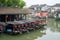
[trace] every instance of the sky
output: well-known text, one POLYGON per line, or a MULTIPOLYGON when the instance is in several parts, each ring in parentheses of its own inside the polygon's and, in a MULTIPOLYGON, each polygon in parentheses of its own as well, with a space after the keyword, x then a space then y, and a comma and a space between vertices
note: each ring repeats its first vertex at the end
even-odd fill
POLYGON ((38 4, 41 5, 42 4, 53 5, 57 3, 60 3, 60 0, 24 0, 26 3, 26 7, 30 7, 29 6, 38 4))

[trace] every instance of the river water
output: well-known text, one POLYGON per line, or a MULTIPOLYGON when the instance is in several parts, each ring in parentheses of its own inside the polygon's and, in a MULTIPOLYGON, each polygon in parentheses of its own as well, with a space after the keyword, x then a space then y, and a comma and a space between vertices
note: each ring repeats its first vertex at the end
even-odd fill
POLYGON ((59 21, 55 21, 55 19, 47 19, 47 26, 45 26, 42 28, 38 30, 32 31, 29 33, 25 33, 22 35, 10 35, 4 34, 0 34, 0 40, 60 40, 60 22, 59 21))

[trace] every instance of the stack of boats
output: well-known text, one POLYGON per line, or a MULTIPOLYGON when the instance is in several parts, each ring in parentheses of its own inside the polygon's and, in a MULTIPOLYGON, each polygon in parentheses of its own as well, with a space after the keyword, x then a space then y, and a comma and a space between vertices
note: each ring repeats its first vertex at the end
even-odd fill
POLYGON ((0 22, 0 33, 4 33, 13 34, 23 34, 24 32, 28 32, 27 33, 33 30, 40 29, 40 28, 45 26, 46 24, 47 26, 46 20, 39 20, 41 21, 33 20, 22 20, 18 21, 8 22, 0 22))

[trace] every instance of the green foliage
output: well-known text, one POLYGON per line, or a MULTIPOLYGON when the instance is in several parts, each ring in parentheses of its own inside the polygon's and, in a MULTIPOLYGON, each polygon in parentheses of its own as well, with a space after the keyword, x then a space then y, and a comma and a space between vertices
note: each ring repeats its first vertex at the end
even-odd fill
POLYGON ((25 2, 22 0, 0 0, 0 7, 16 7, 23 8, 25 6, 25 2))

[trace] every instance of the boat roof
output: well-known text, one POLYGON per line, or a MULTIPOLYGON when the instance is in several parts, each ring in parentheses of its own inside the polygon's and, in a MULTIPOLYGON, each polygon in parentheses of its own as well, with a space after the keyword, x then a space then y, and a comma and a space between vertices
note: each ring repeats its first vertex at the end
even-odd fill
POLYGON ((13 21, 17 24, 24 24, 26 22, 20 21, 13 21))
POLYGON ((13 22, 5 22, 8 24, 17 24, 15 25, 20 24, 24 24, 24 22, 20 21, 15 21, 13 22))
POLYGON ((6 22, 6 24, 16 24, 13 22, 6 22))
POLYGON ((0 22, 0 25, 6 25, 6 23, 2 22, 0 22))
POLYGON ((31 20, 27 19, 29 20, 21 20, 27 23, 35 22, 35 20, 29 19, 31 20))

